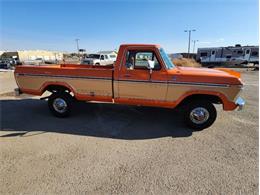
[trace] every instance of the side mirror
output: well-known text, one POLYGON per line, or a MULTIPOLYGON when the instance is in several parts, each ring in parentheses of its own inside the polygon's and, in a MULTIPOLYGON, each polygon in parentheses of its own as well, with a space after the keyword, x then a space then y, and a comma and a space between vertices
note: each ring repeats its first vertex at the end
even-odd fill
POLYGON ((152 74, 153 68, 154 70, 155 62, 151 60, 148 60, 148 68, 150 71, 149 81, 150 79, 151 81, 152 74))
POLYGON ((148 69, 152 70, 153 68, 154 70, 155 62, 151 60, 148 60, 148 69))

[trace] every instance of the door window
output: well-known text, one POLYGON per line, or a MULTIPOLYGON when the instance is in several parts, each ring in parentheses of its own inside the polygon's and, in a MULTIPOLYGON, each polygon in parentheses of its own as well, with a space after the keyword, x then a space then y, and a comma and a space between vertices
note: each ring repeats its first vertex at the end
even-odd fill
POLYGON ((161 69, 161 65, 160 65, 158 60, 154 52, 150 51, 136 51, 132 50, 127 52, 126 61, 125 67, 126 66, 128 70, 139 69, 145 69, 145 70, 149 69, 148 66, 148 60, 153 61, 154 61, 154 70, 159 70, 161 69))

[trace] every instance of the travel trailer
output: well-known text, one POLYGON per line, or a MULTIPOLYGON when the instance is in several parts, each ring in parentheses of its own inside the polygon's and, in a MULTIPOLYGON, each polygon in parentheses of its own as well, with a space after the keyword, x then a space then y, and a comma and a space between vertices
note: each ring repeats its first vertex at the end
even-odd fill
POLYGON ((199 62, 203 65, 206 66, 216 65, 217 66, 235 66, 243 64, 248 65, 246 64, 251 63, 258 66, 259 62, 259 46, 246 46, 237 45, 233 46, 223 47, 203 48, 198 48, 196 60, 199 62))

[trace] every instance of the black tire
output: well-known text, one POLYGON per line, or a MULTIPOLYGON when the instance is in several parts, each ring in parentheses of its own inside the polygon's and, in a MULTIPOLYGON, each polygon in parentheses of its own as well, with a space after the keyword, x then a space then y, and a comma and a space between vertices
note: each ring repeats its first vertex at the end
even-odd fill
POLYGON ((99 66, 101 64, 99 63, 95 63, 96 66, 99 66))
POLYGON ((70 115, 71 111, 72 102, 73 98, 72 97, 69 93, 65 92, 56 92, 58 93, 53 93, 48 99, 48 106, 51 112, 54 116, 62 118, 67 117, 70 115), (57 101, 61 101, 62 105, 64 105, 64 101, 66 106, 62 106, 65 108, 61 110, 58 109, 61 107, 57 107, 57 101), (56 106, 55 104, 56 101, 56 106))
POLYGON ((215 121, 217 116, 217 112, 215 106, 210 102, 206 100, 195 100, 191 102, 188 102, 184 107, 184 121, 187 126, 195 130, 201 130, 210 127, 215 121), (202 117, 204 119, 197 119, 200 118, 195 115, 199 112, 200 114, 201 112, 204 113, 202 117), (204 117, 204 116, 208 116, 209 117, 204 117))

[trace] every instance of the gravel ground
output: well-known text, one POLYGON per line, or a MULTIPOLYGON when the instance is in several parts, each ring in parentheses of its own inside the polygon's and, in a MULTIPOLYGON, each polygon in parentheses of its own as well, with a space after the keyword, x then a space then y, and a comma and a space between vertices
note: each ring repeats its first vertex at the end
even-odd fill
POLYGON ((9 93, 16 85, 10 72, 0 72, 1 92, 0 98, 1 108, 0 155, 0 194, 106 194, 208 194, 258 194, 258 76, 258 72, 241 70, 245 84, 245 88, 242 96, 248 101, 244 111, 225 112, 218 107, 218 118, 213 126, 202 131, 193 132, 181 124, 180 116, 176 112, 166 109, 104 104, 78 103, 70 119, 59 119, 54 117, 49 113, 46 102, 30 96, 13 97, 13 93, 9 93))

